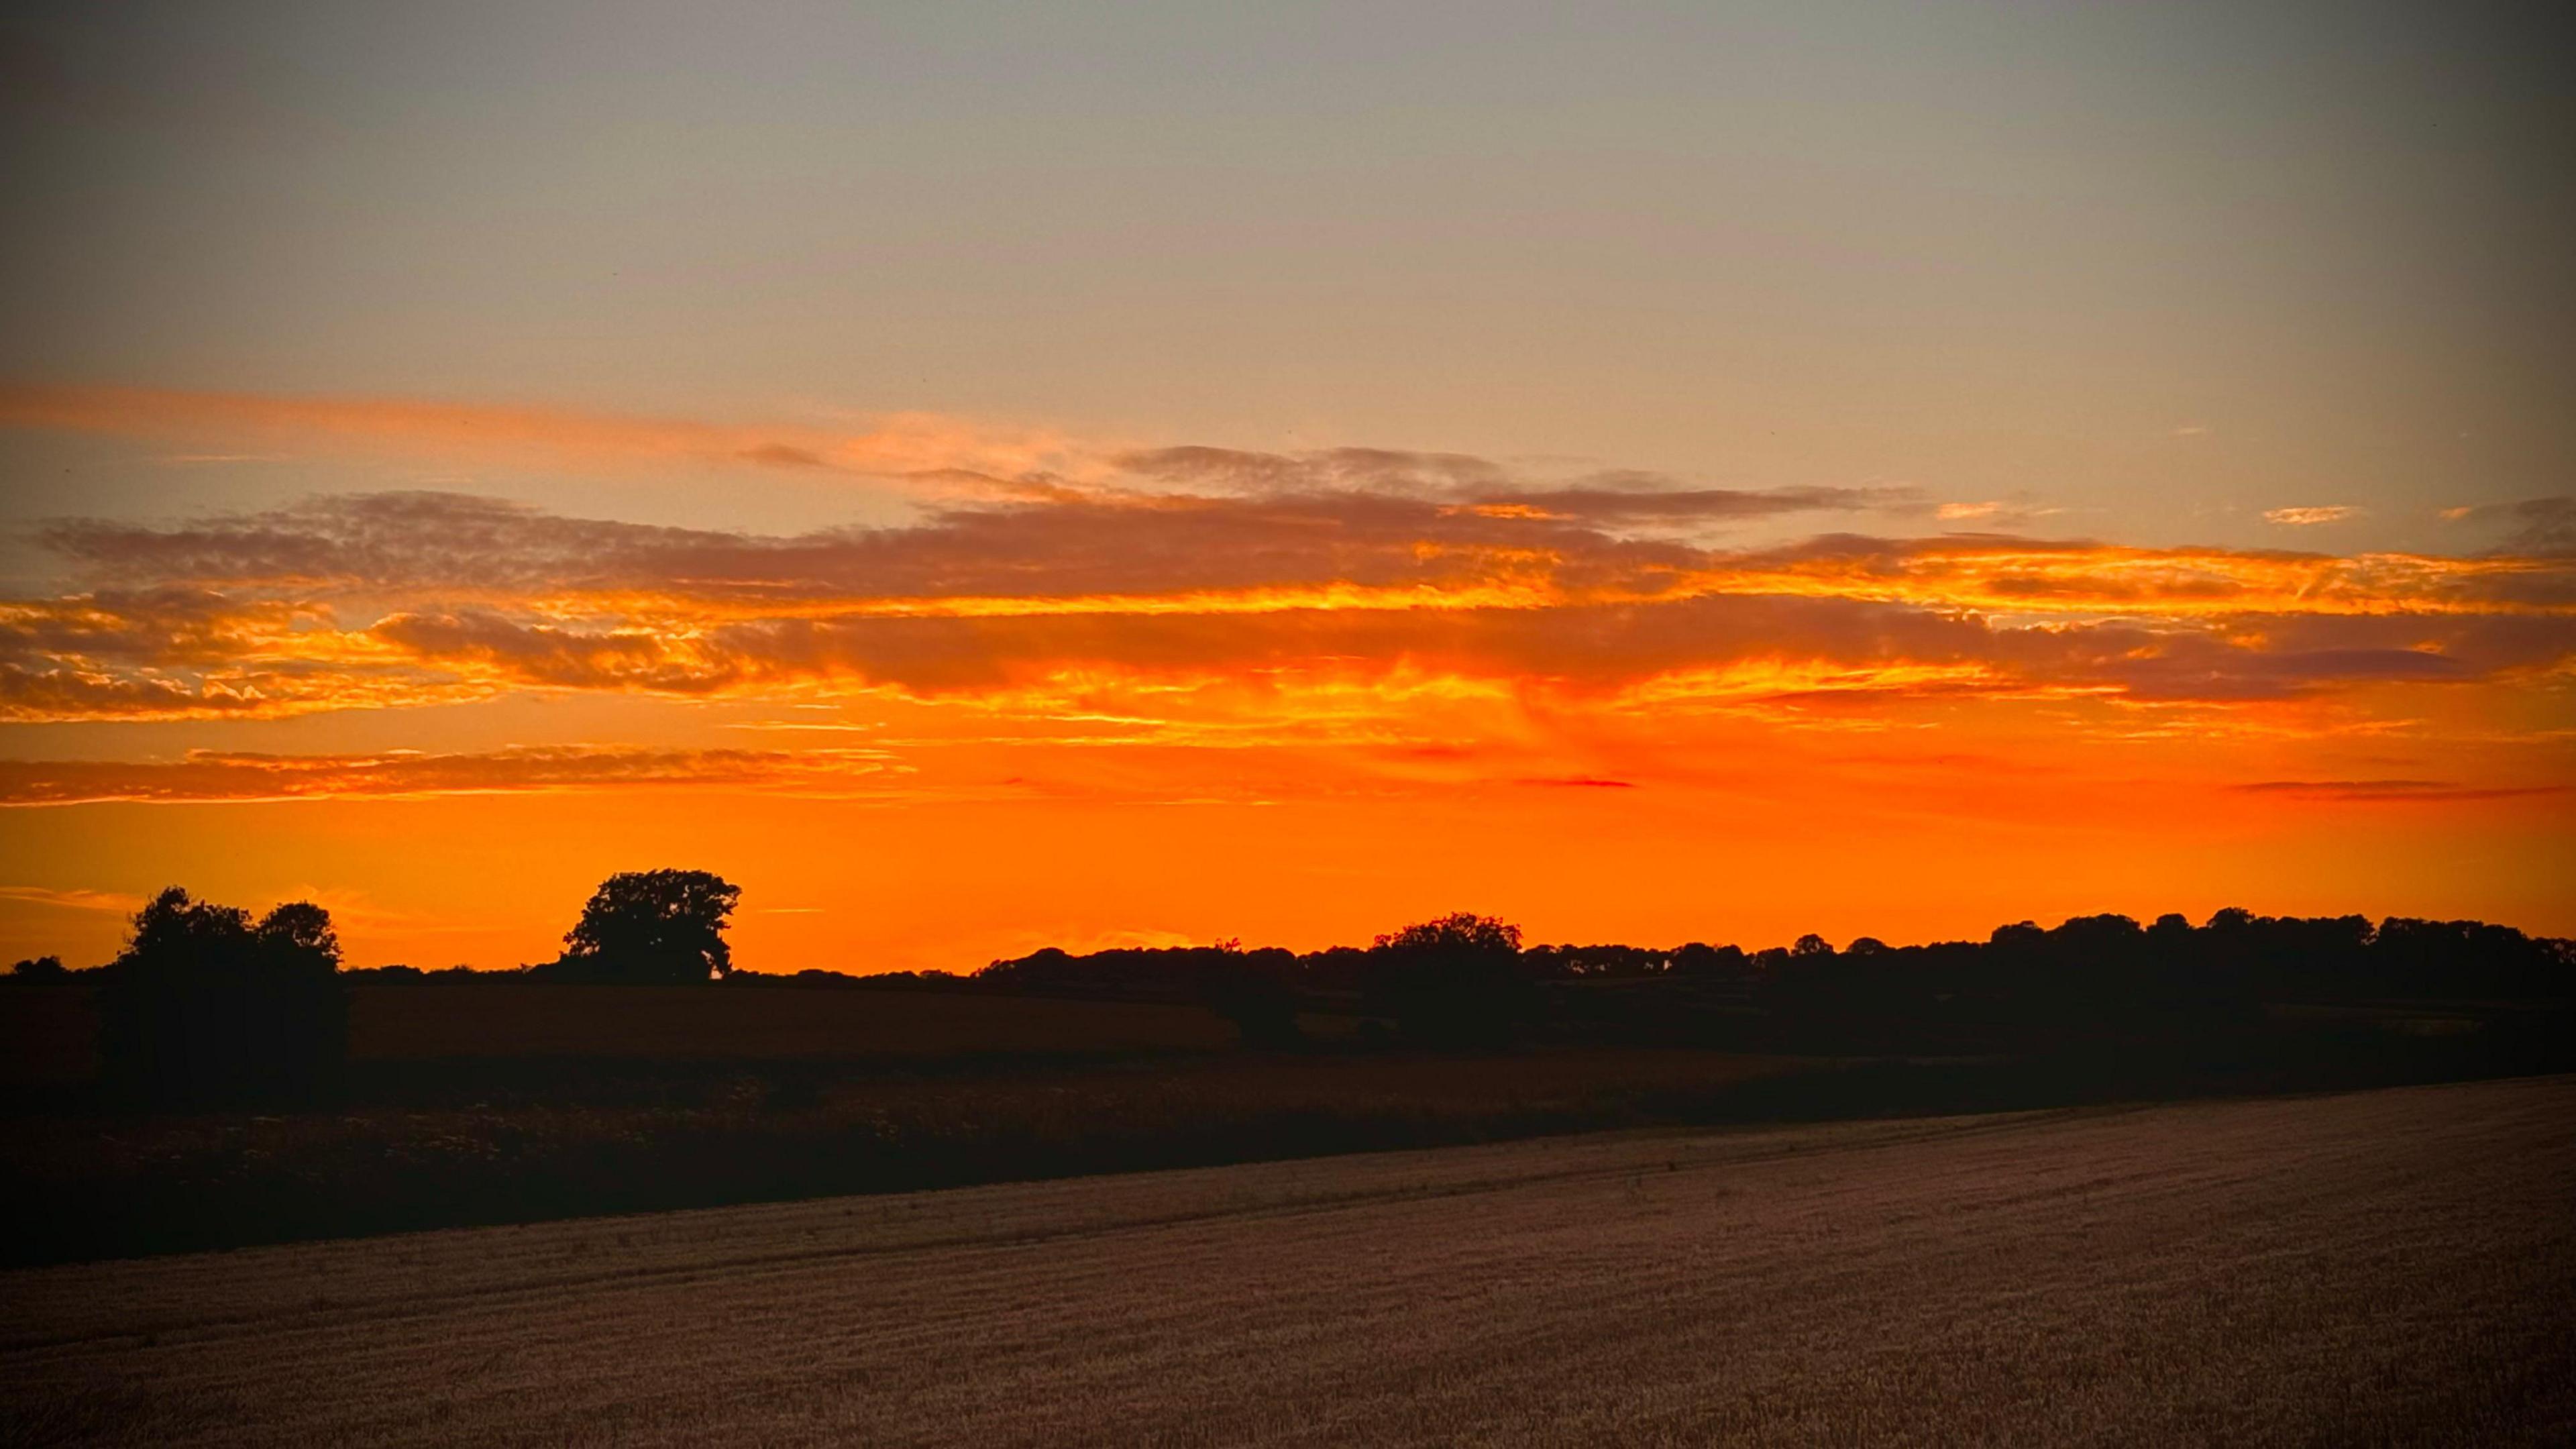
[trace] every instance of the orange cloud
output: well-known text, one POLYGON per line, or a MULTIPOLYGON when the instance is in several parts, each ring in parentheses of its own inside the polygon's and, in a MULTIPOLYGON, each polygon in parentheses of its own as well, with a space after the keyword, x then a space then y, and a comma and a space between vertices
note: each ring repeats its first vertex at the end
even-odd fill
POLYGON ((755 787, 837 795, 863 793, 901 772, 878 750, 761 751, 712 749, 672 750, 591 746, 553 746, 458 754, 393 751, 370 755, 281 755, 195 751, 179 762, 71 761, 0 761, 0 805, 19 806, 107 802, 254 802, 336 798, 419 798, 428 796, 645 786, 755 787))
POLYGON ((528 457, 593 471, 656 464, 742 463, 761 467, 826 470, 880 479, 915 479, 936 490, 1014 494, 1016 478, 1096 471, 1103 448, 1051 430, 986 426, 932 414, 901 413, 872 418, 860 428, 754 427, 543 408, 371 398, 317 398, 24 383, 0 384, 0 426, 171 438, 253 440, 263 445, 362 448, 439 456, 528 457))
POLYGON ((62 889, 32 886, 0 886, 0 901, 58 908, 68 910, 130 916, 146 903, 142 896, 123 893, 86 889, 62 889))
POLYGON ((2479 786, 2450 781, 2396 778, 2344 780, 2282 780, 2251 782, 2234 787, 2242 792, 2311 801, 2342 803, 2432 803, 2497 800, 2568 793, 2568 786, 2479 786))
MULTIPOLYGON (((1648 938, 1721 896, 1827 931, 1853 872, 1907 880, 1923 922, 2168 903, 2246 880, 2369 881, 2374 906, 2431 877, 2464 914, 2563 901, 2565 742, 2576 734, 2576 557, 2564 498, 2473 508, 2462 529, 2497 548, 2470 556, 2134 546, 2003 533, 2034 510, 1855 488, 1712 489, 1638 472, 1548 476, 1458 453, 1133 448, 921 418, 779 429, 416 403, 0 387, 0 423, 186 438, 188 458, 348 449, 523 458, 579 468, 722 467, 908 479, 922 510, 909 524, 780 535, 638 525, 447 493, 367 493, 159 526, 67 518, 34 532, 61 579, 45 596, 0 601, 0 716, 73 759, 0 761, 0 804, 75 807, 157 876, 213 881, 273 856, 264 889, 361 885, 386 903, 378 941, 445 952, 446 901, 512 892, 528 951, 546 948, 597 872, 662 859, 734 869, 770 903, 841 902, 943 966, 973 929, 1066 940, 1142 919, 1309 940, 1456 904, 1466 886, 1588 932, 1610 901, 1648 938), (1744 545, 1728 527, 1863 514, 1898 532, 1970 524, 1990 532, 1744 545), (989 862, 998 839, 1036 860, 1011 921, 994 917, 989 862), (102 802, 226 804, 227 810, 84 810, 102 802)), ((770 965, 851 964, 821 910, 745 918, 746 952, 770 965)), ((111 929, 110 906, 0 887, 17 920, 111 929)), ((53 880, 44 830, 0 834, 7 879, 53 880)))
POLYGON ((2360 515, 2363 510, 2349 505, 2283 507, 2267 510, 2263 515, 2264 520, 2273 524, 2291 526, 2313 526, 2348 521, 2360 515))
POLYGON ((518 690, 636 692, 686 698, 812 697, 889 690, 924 696, 1017 690, 1069 677, 1373 679, 1411 670, 1551 692, 1674 699, 1786 693, 2111 694, 2141 699, 2267 700, 2373 683, 2548 682, 2576 659, 2576 562, 2548 555, 2459 558, 2126 547, 1982 535, 1901 541, 1832 534, 1791 547, 1739 552, 1610 535, 1574 518, 1480 511, 1386 494, 1186 495, 947 510, 911 527, 770 537, 568 518, 481 498, 400 493, 348 498, 170 528, 67 521, 42 536, 99 587, 86 594, 0 604, 0 715, 17 718, 261 716, 475 699, 518 690))

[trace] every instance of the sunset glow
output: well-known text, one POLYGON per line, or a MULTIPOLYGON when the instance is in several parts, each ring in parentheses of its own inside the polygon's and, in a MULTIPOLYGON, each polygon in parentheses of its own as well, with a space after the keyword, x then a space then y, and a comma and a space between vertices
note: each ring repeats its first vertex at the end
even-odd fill
MULTIPOLYGON (((69 34, 44 41, 71 80, 12 123, 18 195, 0 425, 10 536, 0 604, 0 930, 10 954, 105 960, 139 900, 172 881, 226 900, 328 904, 355 964, 507 966, 549 957, 591 884, 617 869, 704 867, 743 886, 737 959, 747 970, 965 968, 1037 946, 1240 939, 1315 948, 1450 908, 1506 913, 1538 940, 1927 939, 2082 911, 2398 912, 2576 930, 2576 429, 2567 412, 2564 254, 2498 240, 2473 282, 2446 249, 2513 231, 2525 202, 2480 192, 2449 232, 2393 237, 2352 219, 2380 189, 2434 186, 2359 138, 2321 151, 2246 79, 2210 81, 2227 125, 2107 82, 2078 107, 1953 34, 1863 58, 1940 74, 1830 121, 1747 71, 1739 127, 1650 126, 1663 150, 1585 149, 1614 120, 1729 86, 1565 57, 1535 121, 1424 59, 1426 99, 1484 119, 1398 148, 1376 170, 1334 159, 1336 122, 1252 82, 1221 164, 1144 118, 1167 75, 1106 96, 1019 51, 959 59, 926 21, 852 51, 944 56, 1036 111, 923 93, 905 151, 863 85, 789 65, 761 115, 669 119, 596 76, 596 125, 479 180, 422 160, 400 193, 348 178, 397 148, 378 103, 460 146, 547 100, 521 78, 404 101, 410 71, 496 63, 373 45, 364 84, 214 82, 115 110, 182 61, 69 34), (84 269, 85 247, 139 248, 160 186, 188 243, 131 296, 84 269), (234 106, 272 143, 197 181, 191 115, 234 106), (2022 123, 1908 131, 1926 97, 1996 87, 2022 123), (2101 112, 2121 107, 2190 162, 2141 159, 2101 112), (2273 192, 2228 168, 2244 146, 2311 190, 2273 192), (1805 128, 1822 159, 1774 168, 1761 141, 1805 128), (1066 159, 1114 134, 1168 168, 1066 159), (1979 191, 1981 155, 2023 147, 2013 186, 1979 191), (1016 169, 1050 145, 1092 193, 1016 169), (1915 158, 1881 167, 1843 123, 1915 158)), ((2135 16, 2068 23, 2059 64, 2117 74, 2135 16)), ((2401 95, 2388 125, 2449 111, 2401 95)), ((1549 45, 1490 61, 1545 73, 1549 45)))

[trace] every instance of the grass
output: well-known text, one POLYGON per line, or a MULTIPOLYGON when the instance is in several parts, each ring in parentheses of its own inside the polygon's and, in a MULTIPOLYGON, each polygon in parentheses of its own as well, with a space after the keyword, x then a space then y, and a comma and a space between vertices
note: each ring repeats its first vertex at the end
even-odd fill
POLYGON ((0 1379, 11 1438, 25 1442, 1208 1444, 2014 1442, 2553 1443, 2576 1432, 2575 1080, 2560 1077, 2298 1098, 1717 1132, 1628 1134, 434 1234, 1 1274, 0 1379))

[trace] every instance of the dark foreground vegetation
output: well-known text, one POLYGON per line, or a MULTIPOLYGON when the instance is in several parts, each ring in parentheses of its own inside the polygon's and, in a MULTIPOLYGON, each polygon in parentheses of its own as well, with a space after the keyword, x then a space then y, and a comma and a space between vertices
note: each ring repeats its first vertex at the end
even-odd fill
POLYGON ((699 871, 617 876, 590 902, 558 962, 508 973, 340 970, 327 914, 296 904, 259 919, 167 891, 140 914, 127 952, 94 972, 29 962, 0 993, 8 1049, 3 1178, 19 1226, 0 1245, 9 1262, 47 1261, 362 1233, 1487 1140, 1598 1128, 1883 1116, 2512 1076, 2576 1068, 2576 946, 2482 923, 2266 918, 2225 910, 2201 925, 2106 916, 1998 929, 1988 941, 1899 948, 1807 938, 1785 949, 1528 946, 1502 921, 1458 915, 1392 932, 1366 949, 1044 951, 964 976, 733 973, 721 933, 739 892, 699 871))

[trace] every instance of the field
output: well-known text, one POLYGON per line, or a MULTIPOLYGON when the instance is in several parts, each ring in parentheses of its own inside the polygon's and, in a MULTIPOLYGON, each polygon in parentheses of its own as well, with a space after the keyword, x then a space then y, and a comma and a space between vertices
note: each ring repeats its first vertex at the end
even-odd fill
POLYGON ((1226 1020, 1200 1004, 782 984, 679 988, 574 986, 508 981, 354 984, 346 1082, 306 1103, 133 1111, 95 1082, 95 1013, 82 986, 0 989, 0 1200, 11 1204, 14 1231, 0 1235, 0 1267, 337 1237, 1487 1142, 1590 1130, 1751 1125, 2335 1089, 2558 1072, 2571 1066, 2562 1012, 2454 1014, 2468 1030, 2417 1031, 2418 1008, 2134 1043, 2081 1037, 2016 1052, 1907 1051, 1787 1030, 1742 1011, 1725 1017, 1722 1047, 1688 1024, 1689 991, 1568 989, 1547 1029, 1515 1044, 1433 1046, 1363 1029, 1354 1017, 1301 1016, 1310 1036, 1292 1049, 1245 1046, 1226 1020))
POLYGON ((0 1371, 13 1439, 32 1442, 970 1443, 1849 1442, 2567 1442, 2576 1420, 2576 1080, 2564 1077, 2296 1098, 1715 1132, 1618 1135, 476 1230, 7 1273, 0 1371))
POLYGON ((0 1241, 0 1262, 35 1262, 382 1232, 1475 1141, 1732 1115, 1744 1092, 1803 1064, 1783 1059, 1689 1051, 1568 1049, 1490 1055, 1209 1053, 1016 1061, 984 1055, 892 1061, 557 1062, 541 1058, 440 1060, 377 1081, 375 1094, 326 1112, 118 1115, 89 1110, 0 1116, 0 1194, 13 1204, 18 1229, 0 1241))
MULTIPOLYGON (((355 1065, 470 1059, 536 1058, 680 1061, 947 1057, 968 1054, 1061 1056, 1216 1049, 1236 1036, 1225 1021, 1201 1006, 902 991, 787 988, 595 987, 500 981, 421 984, 369 982, 350 991, 350 1058, 355 1065)), ((84 1082, 96 1073, 96 1015, 85 986, 15 988, 0 996, 0 1087, 84 1082)))

